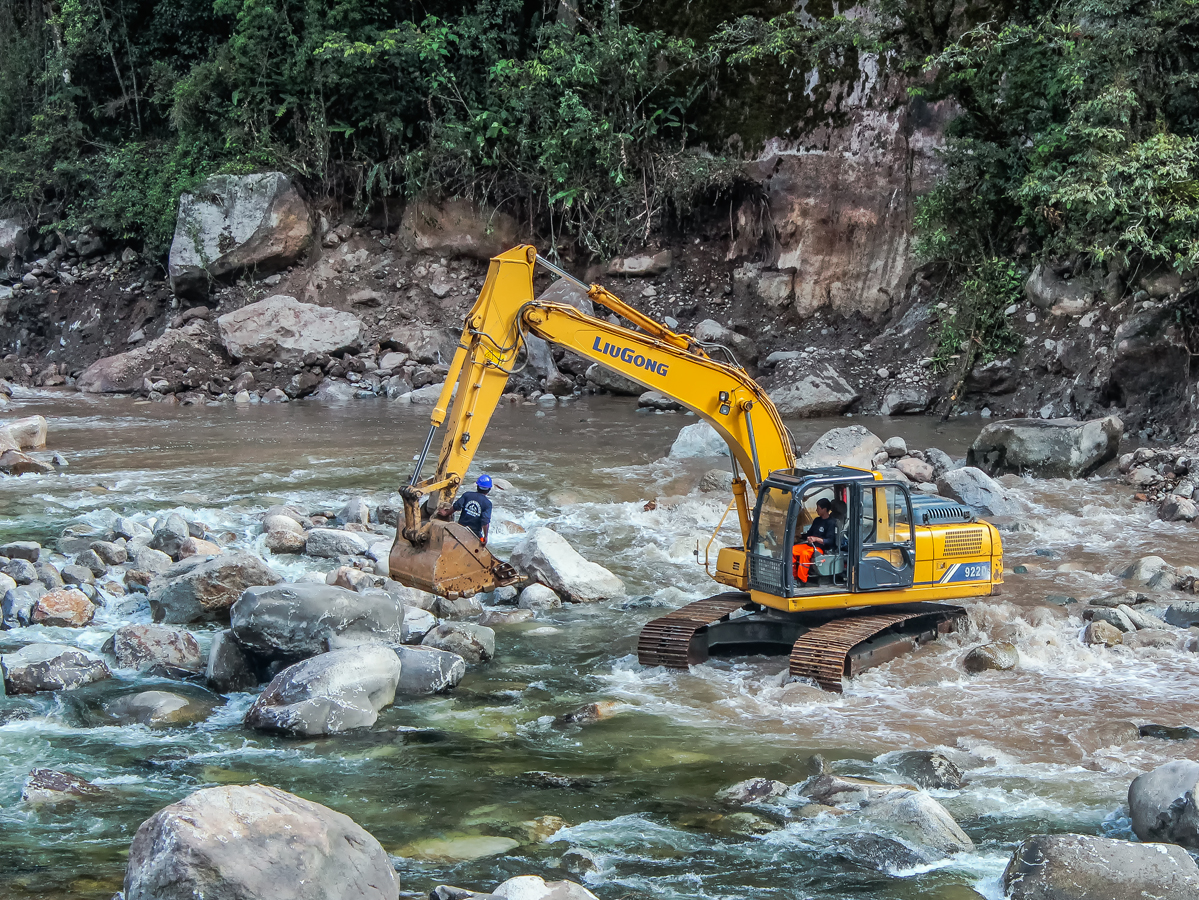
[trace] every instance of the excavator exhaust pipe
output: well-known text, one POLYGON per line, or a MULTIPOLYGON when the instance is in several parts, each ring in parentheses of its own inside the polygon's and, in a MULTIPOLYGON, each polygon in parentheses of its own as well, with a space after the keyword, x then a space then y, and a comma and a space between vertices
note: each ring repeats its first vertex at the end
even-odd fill
POLYGON ((512 566, 496 558, 468 528, 457 523, 432 521, 420 535, 428 540, 416 545, 407 540, 399 529, 389 556, 390 577, 402 584, 452 599, 469 596, 514 583, 520 579, 512 566))

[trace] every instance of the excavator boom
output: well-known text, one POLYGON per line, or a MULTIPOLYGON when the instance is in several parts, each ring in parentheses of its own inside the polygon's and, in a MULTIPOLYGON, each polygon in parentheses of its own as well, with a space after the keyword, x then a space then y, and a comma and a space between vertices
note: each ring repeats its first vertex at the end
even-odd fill
POLYGON ((557 344, 679 402, 710 424, 728 444, 737 472, 733 487, 743 541, 750 539, 750 502, 747 497, 772 470, 794 466, 793 440, 767 394, 736 362, 730 350, 673 331, 627 305, 598 285, 586 285, 539 257, 534 247, 525 245, 492 258, 484 286, 469 314, 443 389, 431 416, 431 429, 410 483, 401 490, 406 512, 389 559, 392 576, 403 583, 446 596, 484 591, 517 580, 510 567, 496 559, 467 530, 444 521, 445 512, 462 482, 514 368, 527 333, 557 344), (534 300, 533 273, 539 263, 579 286, 593 301, 633 324, 637 331, 585 313, 569 305, 534 300), (422 480, 421 472, 438 427, 445 426, 435 474, 422 480))

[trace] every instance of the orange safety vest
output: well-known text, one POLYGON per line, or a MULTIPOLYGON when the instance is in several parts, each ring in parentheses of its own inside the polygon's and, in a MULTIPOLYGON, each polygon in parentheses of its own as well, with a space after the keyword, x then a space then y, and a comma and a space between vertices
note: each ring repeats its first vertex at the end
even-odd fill
POLYGON ((809 567, 815 555, 824 552, 806 543, 793 545, 793 565, 795 578, 800 582, 806 584, 809 576, 809 567))

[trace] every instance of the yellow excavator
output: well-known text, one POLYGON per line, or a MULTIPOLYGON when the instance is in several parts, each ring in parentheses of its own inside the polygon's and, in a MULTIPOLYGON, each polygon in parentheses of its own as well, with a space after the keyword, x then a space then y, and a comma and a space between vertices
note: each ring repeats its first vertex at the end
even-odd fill
POLYGON ((732 590, 687 605, 644 626, 637 650, 641 664, 685 668, 715 655, 789 651, 791 672, 839 693, 844 678, 891 659, 960 626, 966 610, 936 601, 992 595, 1002 581, 1002 543, 997 529, 954 501, 910 492, 908 485, 871 470, 845 465, 797 469, 795 444, 772 401, 725 347, 674 331, 629 306, 601 286, 581 283, 526 244, 492 258, 484 286, 469 315, 410 482, 401 489, 405 512, 389 557, 390 575, 401 583, 448 597, 468 596, 520 581, 517 571, 496 557, 465 527, 442 518, 464 478, 528 334, 556 344, 677 401, 712 426, 730 447, 733 495, 725 516, 735 507, 742 545, 719 548, 713 571, 706 551, 704 563, 712 579, 732 590), (632 326, 623 327, 565 304, 534 299, 533 275, 539 264, 632 326), (805 550, 804 534, 823 507, 835 523, 833 545, 821 553, 805 550), (435 474, 420 478, 438 428, 445 427, 435 474))

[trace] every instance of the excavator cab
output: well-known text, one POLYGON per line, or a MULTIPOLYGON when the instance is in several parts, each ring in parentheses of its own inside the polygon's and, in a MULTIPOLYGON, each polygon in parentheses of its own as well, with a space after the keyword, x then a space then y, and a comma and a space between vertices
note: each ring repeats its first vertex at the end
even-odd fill
POLYGON ((822 470, 782 470, 771 474, 762 485, 755 510, 748 557, 750 591, 782 600, 830 594, 902 589, 913 585, 915 570, 915 545, 911 496, 903 483, 877 480, 872 473, 845 467, 833 467, 822 470), (805 557, 805 563, 797 563, 797 547, 802 547, 821 501, 828 501, 836 530, 834 546, 805 557))

